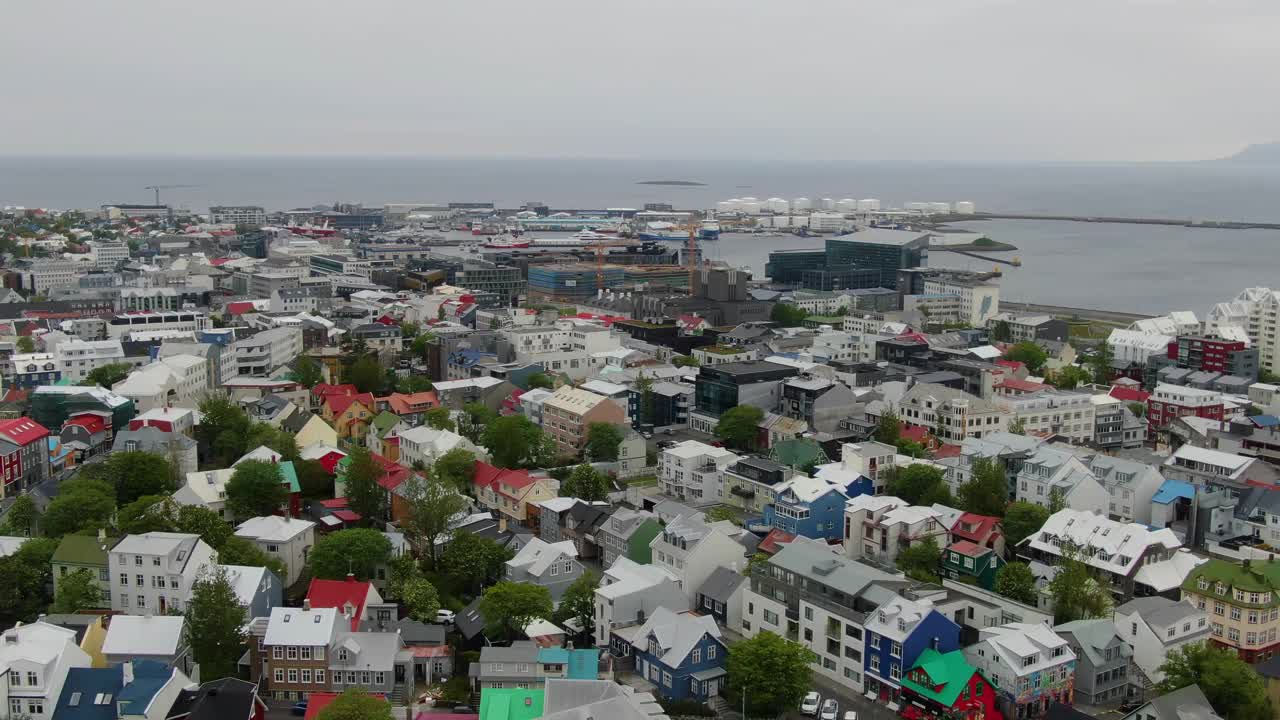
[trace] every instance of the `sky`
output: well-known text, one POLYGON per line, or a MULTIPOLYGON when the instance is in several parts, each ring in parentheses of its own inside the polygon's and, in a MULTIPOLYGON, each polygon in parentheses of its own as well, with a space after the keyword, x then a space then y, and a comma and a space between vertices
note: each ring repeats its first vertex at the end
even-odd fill
POLYGON ((0 102, 0 155, 404 155, 949 162, 1107 162, 1196 160, 1230 155, 1248 144, 1280 140, 1280 99, 1274 75, 1280 64, 1280 4, 1272 0, 662 0, 495 0, 337 1, 13 0, 0 23, 0 67, 6 70, 0 102))

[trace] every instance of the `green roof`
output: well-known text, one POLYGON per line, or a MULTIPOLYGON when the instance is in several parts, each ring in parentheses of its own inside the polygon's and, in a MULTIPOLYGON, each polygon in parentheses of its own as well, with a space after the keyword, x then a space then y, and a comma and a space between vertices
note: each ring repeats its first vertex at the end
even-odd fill
POLYGON ((288 484, 290 493, 296 493, 300 492, 300 485, 295 468, 292 461, 287 461, 278 463, 279 472, 283 483, 288 484))
POLYGON ((931 648, 925 648, 913 666, 900 680, 902 686, 945 707, 952 707, 972 676, 977 670, 965 661, 962 651, 957 650, 942 654, 931 648), (919 684, 911 679, 911 675, 917 668, 922 669, 935 686, 941 685, 941 690, 936 693, 932 687, 919 684))
POLYGON ((714 346, 705 346, 697 349, 704 352, 720 355, 731 355, 749 352, 747 349, 738 347, 730 346, 712 345, 714 346))
POLYGON ((388 431, 400 422, 400 417, 388 411, 383 411, 372 419, 371 424, 375 430, 376 434, 380 439, 384 437, 388 431))
MULTIPOLYGON (((1232 589, 1237 589, 1248 592, 1271 592, 1271 601, 1267 603, 1259 603, 1255 605, 1268 607, 1280 605, 1280 562, 1270 561, 1253 561, 1247 570, 1242 564, 1219 559, 1211 559, 1190 572, 1183 584, 1183 590, 1213 596, 1215 586, 1219 581, 1232 589), (1198 589, 1199 578, 1205 578, 1209 583, 1209 588, 1205 590, 1198 589)), ((1241 601, 1233 600, 1235 604, 1241 601)))
POLYGON ((52 556, 51 563, 58 563, 88 565, 99 565, 106 566, 108 562, 108 554, 107 550, 117 542, 118 538, 114 537, 109 537, 101 543, 96 536, 76 535, 66 535, 62 540, 52 556))
POLYGON ((796 438, 777 443, 771 448, 770 459, 787 466, 795 468, 802 468, 812 463, 817 464, 823 464, 828 462, 829 458, 816 441, 804 438, 796 438))
POLYGON ((486 688, 481 690, 481 701, 479 711, 479 720, 533 720, 543 715, 544 691, 540 689, 535 690, 525 689, 500 689, 486 688))

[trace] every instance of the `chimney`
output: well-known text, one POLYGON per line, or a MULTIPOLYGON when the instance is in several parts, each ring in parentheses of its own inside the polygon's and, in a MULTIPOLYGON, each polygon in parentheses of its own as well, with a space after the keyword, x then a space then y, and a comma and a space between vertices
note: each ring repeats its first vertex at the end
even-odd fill
POLYGON ((305 611, 311 611, 311 602, 309 598, 304 598, 303 603, 302 609, 305 611))
POLYGON ((349 572, 346 576, 346 582, 351 583, 357 582, 353 573, 349 572))

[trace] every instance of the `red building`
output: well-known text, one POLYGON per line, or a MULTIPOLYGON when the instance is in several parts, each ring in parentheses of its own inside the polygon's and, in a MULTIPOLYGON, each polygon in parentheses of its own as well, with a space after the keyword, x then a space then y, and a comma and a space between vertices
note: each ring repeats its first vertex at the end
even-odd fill
POLYGON ((49 450, 46 439, 51 433, 43 426, 27 417, 0 421, 0 480, 3 484, 0 497, 13 496, 26 489, 41 482, 49 476, 49 450))
POLYGON ((1224 405, 1220 393, 1201 389, 1165 384, 1159 384, 1147 401, 1148 437, 1153 437, 1162 429, 1180 417, 1191 416, 1222 421, 1224 415, 1224 405))
POLYGON ((942 718, 968 720, 1004 720, 997 706, 997 696, 994 688, 977 669, 967 663, 960 649, 943 654, 928 647, 920 655, 916 662, 901 679, 903 706, 901 716, 910 720, 920 720, 928 718, 942 718))
POLYGON ((1257 377, 1257 352, 1249 350, 1245 341, 1201 336, 1179 336, 1176 341, 1169 343, 1167 358, 1175 361, 1178 367, 1229 374, 1243 374, 1249 378, 1249 365, 1253 366, 1251 377, 1257 377))
POLYGON ((1004 555, 1005 541, 1000 518, 966 512, 961 514, 954 524, 950 529, 950 542, 968 541, 979 547, 994 550, 997 554, 1004 555))

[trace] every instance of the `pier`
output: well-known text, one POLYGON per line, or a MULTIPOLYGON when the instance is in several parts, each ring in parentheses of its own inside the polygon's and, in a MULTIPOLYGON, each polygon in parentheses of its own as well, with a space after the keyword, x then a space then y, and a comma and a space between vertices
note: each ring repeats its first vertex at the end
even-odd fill
POLYGON ((1255 229, 1280 230, 1280 223, 1238 221, 1155 218, 1095 216, 1054 215, 1021 213, 1002 213, 980 212, 969 215, 948 215, 944 219, 934 218, 938 223, 957 222, 972 220, 998 219, 1054 221, 1120 224, 1158 225, 1213 229, 1233 229, 1242 230, 1255 229))

